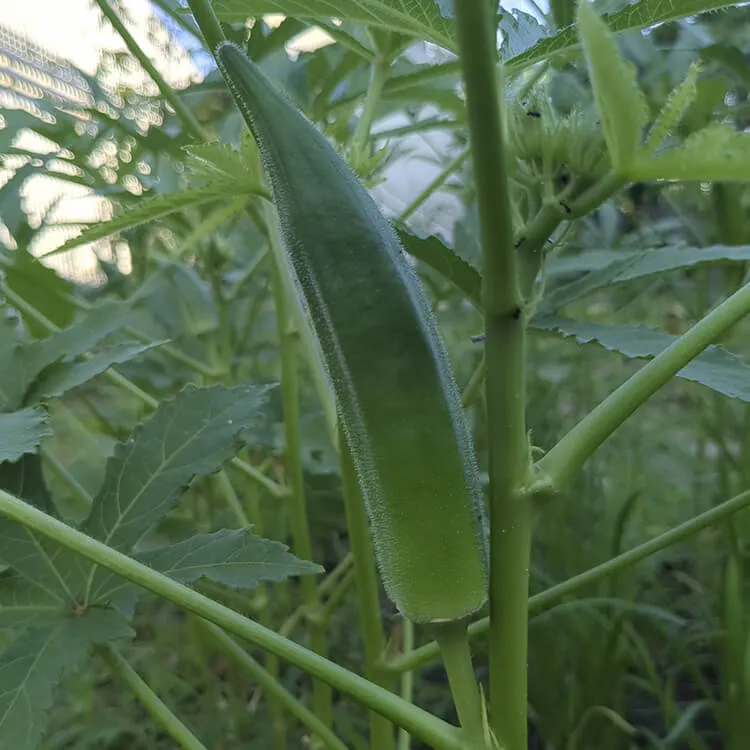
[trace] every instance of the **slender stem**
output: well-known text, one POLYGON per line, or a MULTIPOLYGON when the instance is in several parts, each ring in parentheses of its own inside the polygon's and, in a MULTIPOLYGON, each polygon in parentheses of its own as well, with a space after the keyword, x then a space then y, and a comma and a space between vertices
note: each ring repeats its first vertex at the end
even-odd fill
POLYGON ((220 23, 213 10, 210 0, 188 0, 188 5, 194 17, 208 48, 211 52, 215 51, 218 46, 225 38, 220 23))
MULTIPOLYGON (((414 648, 414 624, 409 620, 404 617, 402 626, 403 630, 402 651, 403 654, 408 654, 412 652, 414 648)), ((414 674, 412 670, 405 670, 401 676, 401 689, 400 693, 402 698, 410 703, 413 703, 414 674)), ((400 728, 398 736, 397 750, 410 750, 411 743, 411 739, 408 731, 400 728)))
MULTIPOLYGON (((750 506, 750 489, 708 510, 648 541, 611 559, 545 590, 529 598, 529 613, 535 615, 549 609, 565 598, 574 594, 585 587, 637 563, 667 548, 683 541, 710 526, 750 506)), ((412 670, 437 658, 440 653, 438 644, 434 641, 391 661, 386 666, 390 669, 398 672, 412 670)), ((471 624, 468 629, 470 638, 486 634, 490 628, 490 619, 486 617, 471 624)))
POLYGON ((46 537, 159 596, 180 608, 212 622, 225 630, 262 648, 318 678, 370 708, 379 712, 438 750, 462 750, 460 730, 425 711, 407 703, 389 691, 382 688, 220 604, 98 541, 3 490, 0 490, 0 514, 21 524, 31 531, 46 537))
MULTIPOLYGON (((281 384, 285 439, 285 462, 291 494, 287 505, 295 554, 305 560, 313 559, 312 543, 305 499, 299 406, 299 388, 297 347, 298 333, 292 327, 278 255, 274 253, 272 261, 272 279, 274 300, 281 354, 281 384)), ((313 680, 313 704, 316 715, 328 726, 332 726, 332 695, 329 685, 319 680, 313 680)), ((301 580, 302 598, 308 611, 315 611, 319 603, 318 592, 315 580, 308 575, 301 580)), ((325 655, 327 651, 325 625, 312 621, 308 622, 312 648, 317 654, 325 655)), ((276 237, 271 236, 269 241, 274 242, 276 237)))
POLYGON ((220 628, 204 620, 196 620, 211 636, 222 649, 267 693, 275 699, 279 705, 306 727, 323 742, 325 747, 329 750, 346 750, 346 746, 336 736, 319 718, 292 695, 278 680, 267 671, 234 640, 220 628))
POLYGON ((369 140, 369 134, 375 119, 377 109, 387 77, 391 61, 378 52, 371 66, 371 77, 363 105, 363 109, 353 136, 351 146, 351 155, 352 163, 358 165, 366 156, 366 151, 369 140))
POLYGON ((109 4, 108 0, 95 0, 101 11, 120 36, 130 52, 138 61, 155 83, 162 95, 172 107, 177 115, 182 121, 187 131, 198 141, 205 141, 205 135, 201 126, 191 111, 179 97, 175 91, 164 78, 130 33, 115 11, 109 4))
POLYGON ((48 463, 53 471, 68 487, 76 498, 81 501, 83 508, 90 509, 93 503, 93 499, 90 494, 86 489, 71 473, 67 467, 63 464, 48 450, 43 447, 42 452, 44 458, 48 463))
MULTIPOLYGON (((380 584, 376 568, 375 557, 364 500, 355 470, 350 449, 342 428, 340 430, 339 441, 344 502, 349 542, 353 555, 358 597, 358 614, 365 655, 365 673, 368 678, 390 690, 393 686, 393 676, 386 674, 380 667, 386 643, 380 607, 380 584)), ((392 725, 381 716, 371 711, 370 718, 370 743, 372 747, 387 750, 394 746, 394 733, 392 725)))
POLYGON ((206 746, 202 744, 188 728, 167 706, 139 675, 121 654, 111 644, 97 649, 98 653, 115 675, 121 679, 160 727, 164 729, 180 747, 190 750, 207 750, 206 746))
POLYGON ((212 477, 216 488, 223 496, 228 507, 235 517, 238 526, 245 529, 251 525, 233 486, 226 472, 222 471, 212 477))
MULTIPOLYGON (((228 462, 234 467, 263 487, 272 496, 278 499, 286 497, 287 489, 279 485, 249 464, 235 457, 228 462)), ((10 289, 5 283, 0 283, 0 291, 14 306, 31 317, 51 332, 56 332, 60 329, 29 303, 10 289)), ((150 409, 157 409, 159 402, 111 367, 102 374, 113 383, 139 400, 150 409)), ((89 353, 82 355, 87 359, 91 357, 89 353)))
POLYGON ((746 284, 722 303, 619 387, 563 437, 537 464, 540 473, 548 479, 553 488, 562 489, 603 442, 613 433, 646 401, 682 369, 728 329, 750 312, 750 284, 746 284))
POLYGON ((462 405, 465 409, 471 406, 480 393, 485 380, 486 370, 486 356, 483 354, 480 360, 464 390, 461 397, 462 405))
POLYGON ((490 515, 490 612, 492 630, 489 660, 492 728, 500 745, 507 750, 527 750, 527 628, 528 576, 532 520, 530 504, 518 493, 529 475, 530 463, 525 417, 525 322, 517 313, 523 306, 514 241, 504 138, 501 93, 505 87, 498 73, 495 16, 487 0, 454 0, 454 8, 466 95, 470 138, 477 193, 484 269, 483 298, 485 316, 486 392, 489 435, 490 515))
POLYGON ((324 603, 319 605, 317 611, 311 615, 311 619, 313 619, 321 624, 326 624, 330 619, 333 614, 339 607, 355 581, 354 571, 350 570, 344 577, 336 588, 332 591, 330 596, 324 603))
POLYGON ((399 217, 399 221, 404 222, 418 210, 448 179, 455 171, 461 167, 468 157, 470 153, 469 148, 462 151, 443 168, 439 173, 412 201, 403 211, 399 217))
POLYGON ((481 698, 473 667, 466 623, 463 621, 445 622, 434 626, 437 641, 439 645, 460 724, 466 735, 469 747, 479 750, 487 746, 484 740, 483 717, 481 698))

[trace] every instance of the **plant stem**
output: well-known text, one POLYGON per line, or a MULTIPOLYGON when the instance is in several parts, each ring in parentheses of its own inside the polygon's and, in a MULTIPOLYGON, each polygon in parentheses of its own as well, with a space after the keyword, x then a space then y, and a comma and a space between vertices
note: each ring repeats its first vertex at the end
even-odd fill
POLYGON ((371 75, 361 114, 351 144, 351 159, 353 164, 359 164, 366 156, 366 151, 369 140, 369 134, 375 119, 377 109, 387 77, 391 61, 385 57, 381 53, 377 53, 371 67, 371 75))
MULTIPOLYGON (((529 613, 535 615, 549 609, 566 597, 570 596, 587 586, 637 563, 668 547, 681 542, 710 526, 733 515, 750 506, 750 489, 716 506, 646 542, 611 559, 545 590, 529 598, 529 613)), ((386 668, 399 672, 414 669, 437 658, 440 653, 438 643, 434 641, 389 662, 386 668)), ((488 633, 490 626, 490 619, 486 617, 471 624, 468 628, 469 637, 474 637, 488 633)))
POLYGON ((228 476, 225 471, 222 471, 212 477, 215 486, 224 498, 228 507, 235 517, 237 524, 240 528, 249 528, 251 524, 228 476))
POLYGON ((93 503, 93 499, 86 489, 72 474, 65 465, 60 462, 48 449, 42 449, 42 454, 44 458, 49 464, 52 470, 68 487, 76 498, 80 501, 83 508, 89 510, 93 503))
POLYGON ((485 748, 481 698, 473 667, 466 625, 465 621, 455 621, 435 625, 436 639, 439 645, 460 724, 466 735, 469 747, 478 750, 485 748))
POLYGON ((192 13, 204 39, 210 52, 214 52, 220 43, 226 40, 220 24, 213 10, 210 0, 188 0, 188 5, 192 13))
MULTIPOLYGON (((305 560, 312 560, 313 552, 305 499, 299 407, 298 365, 296 347, 299 335, 292 327, 278 253, 272 259, 272 281, 277 324, 281 353, 281 384, 285 439, 285 462, 291 494, 287 505, 295 554, 305 560)), ((327 726, 332 726, 332 694, 329 686, 319 680, 313 680, 313 702, 315 714, 327 726)), ((319 603, 318 592, 315 580, 308 575, 301 580, 302 598, 308 611, 315 611, 319 603)), ((327 651, 325 624, 308 621, 312 648, 318 654, 325 655, 327 651)), ((271 236, 269 241, 274 242, 275 238, 271 236)))
POLYGON ((31 531, 46 537, 159 596, 180 608, 212 622, 227 631, 254 644, 322 680, 366 706, 381 713, 395 723, 406 728, 436 750, 463 750, 460 730, 425 711, 407 703, 392 693, 229 609, 141 563, 111 548, 3 490, 0 490, 0 514, 21 524, 31 531))
POLYGON ((196 620, 211 636, 222 649, 256 682, 281 706, 320 739, 328 750, 346 750, 346 746, 336 736, 319 718, 299 701, 273 676, 268 672, 233 639, 220 628, 204 620, 196 620))
POLYGON ((538 471, 558 490, 563 489, 585 462, 608 437, 614 432, 646 401, 723 333, 750 312, 750 284, 746 284, 722 303, 619 387, 573 428, 537 463, 538 471))
POLYGON ((477 193, 484 270, 483 297, 485 317, 486 391, 489 437, 490 517, 490 616, 492 624, 490 655, 490 713, 492 730, 504 750, 527 750, 527 628, 528 576, 532 520, 530 504, 520 496, 519 489, 526 483, 530 464, 525 418, 525 322, 515 313, 524 306, 519 284, 504 142, 501 93, 504 85, 498 73, 494 13, 487 0, 454 0, 454 8, 466 95, 470 138, 477 193))
MULTIPOLYGON (((413 702, 414 675, 412 670, 403 671, 401 678, 401 697, 410 703, 413 702)), ((414 624, 405 618, 403 620, 403 630, 402 653, 409 654, 414 649, 414 624)), ((409 733, 404 729, 400 729, 398 735, 397 750, 410 750, 411 740, 409 733)))
POLYGON ((188 728, 165 704, 139 675, 121 654, 111 645, 98 647, 97 651, 115 675, 121 679, 157 723, 161 727, 166 731, 179 746, 188 750, 207 750, 206 746, 201 743, 188 728))
POLYGON ((468 157, 470 153, 469 148, 462 151, 442 169, 438 175, 422 190, 403 211, 399 218, 399 222, 404 222, 418 210, 448 179, 455 171, 461 167, 468 157))
MULTIPOLYGON (((278 500, 287 496, 287 490, 276 483, 249 464, 235 457, 228 462, 265 489, 272 496, 278 500)), ((10 289, 6 284, 0 282, 0 290, 12 305, 31 317, 51 332, 58 332, 60 329, 29 303, 10 289)), ((156 409, 159 404, 157 400, 112 368, 110 368, 102 374, 113 383, 139 400, 150 409, 156 409)), ((88 359, 91 355, 87 353, 83 357, 88 359)))
MULTIPOLYGON (((365 674, 371 680, 389 690, 393 688, 394 676, 387 675, 380 667, 386 643, 380 608, 380 585, 376 568, 375 557, 364 500, 355 470, 350 449, 342 428, 340 428, 339 442, 344 502, 350 547, 353 555, 358 598, 358 610, 360 627, 365 653, 365 674)), ((387 750, 394 746, 394 733, 392 725, 380 715, 370 712, 370 743, 373 748, 387 750)))
POLYGON ((191 111, 179 97, 175 91, 164 78, 138 44, 107 0, 95 0, 102 13, 111 24, 122 39, 131 54, 135 57, 157 86, 162 95, 172 107, 177 115, 182 121, 187 131, 198 141, 205 141, 205 135, 201 126, 191 111))

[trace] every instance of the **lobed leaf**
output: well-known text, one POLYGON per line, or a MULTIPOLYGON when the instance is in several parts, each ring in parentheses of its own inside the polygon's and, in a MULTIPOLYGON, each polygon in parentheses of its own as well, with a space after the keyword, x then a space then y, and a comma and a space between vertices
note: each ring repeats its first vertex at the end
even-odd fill
MULTIPOLYGON (((103 486, 94 500, 90 515, 83 527, 84 532, 118 550, 127 552, 150 527, 157 522, 176 505, 185 489, 196 476, 209 474, 219 469, 225 461, 232 457, 243 443, 243 436, 258 419, 264 406, 268 388, 248 386, 229 388, 218 386, 199 389, 189 385, 173 399, 162 403, 149 421, 137 428, 126 443, 118 445, 107 464, 103 486)), ((101 592, 114 575, 92 565, 88 574, 87 601, 99 601, 101 592)))
MULTIPOLYGON (((555 332, 565 337, 573 337, 581 344, 595 343, 607 350, 617 352, 629 358, 650 358, 656 356, 674 342, 678 337, 641 326, 615 326, 552 316, 533 318, 533 328, 555 332)), ((750 403, 750 367, 738 357, 720 346, 712 345, 676 375, 687 380, 699 383, 721 394, 750 403)))
POLYGON ((112 610, 99 608, 86 610, 81 616, 67 618, 44 628, 37 628, 24 631, 0 655, 0 747, 16 750, 35 750, 45 729, 48 710, 52 707, 55 688, 64 675, 80 667, 87 657, 92 646, 131 636, 133 632, 127 622, 112 610))
MULTIPOLYGON (((675 21, 702 13, 734 6, 736 3, 729 0, 641 0, 626 6, 619 11, 603 15, 602 19, 613 33, 649 28, 657 24, 675 21)), ((519 72, 538 62, 578 49, 578 38, 574 27, 569 27, 539 42, 524 52, 509 59, 505 65, 506 73, 511 74, 519 72)))
POLYGON ((215 0, 213 6, 221 21, 245 23, 248 18, 273 13, 281 13, 287 16, 308 20, 328 20, 334 18, 344 21, 354 21, 431 41, 454 52, 457 48, 453 22, 442 13, 439 4, 432 0, 215 0))
POLYGON ((595 100, 601 117, 604 135, 615 172, 622 175, 632 161, 640 145, 642 134, 649 117, 648 107, 645 96, 638 85, 635 66, 621 57, 614 36, 588 0, 582 0, 578 5, 577 24, 587 63, 595 100))
POLYGON ((13 462, 18 460, 23 454, 36 451, 42 438, 53 433, 47 423, 47 414, 40 409, 32 408, 26 408, 18 411, 7 413, 0 413, 0 463, 7 461, 13 462))

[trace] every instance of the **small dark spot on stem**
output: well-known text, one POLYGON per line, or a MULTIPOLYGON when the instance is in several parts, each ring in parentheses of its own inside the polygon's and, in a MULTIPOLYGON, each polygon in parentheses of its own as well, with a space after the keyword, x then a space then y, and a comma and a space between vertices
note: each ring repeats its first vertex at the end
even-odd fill
POLYGON ((485 340, 486 334, 482 333, 483 334, 472 335, 471 339, 473 343, 479 343, 485 340))
POLYGON ((519 320, 522 314, 522 309, 520 306, 516 306, 513 311, 512 314, 512 318, 515 320, 519 320))
POLYGON ((528 110, 526 114, 531 117, 538 119, 540 119, 542 114, 538 111, 534 110, 528 110))
POLYGON ((569 205, 564 201, 560 201, 560 206, 564 209, 565 213, 569 215, 573 213, 569 205))
POLYGON ((522 236, 514 243, 514 249, 517 249, 521 247, 526 240, 526 238, 522 236))

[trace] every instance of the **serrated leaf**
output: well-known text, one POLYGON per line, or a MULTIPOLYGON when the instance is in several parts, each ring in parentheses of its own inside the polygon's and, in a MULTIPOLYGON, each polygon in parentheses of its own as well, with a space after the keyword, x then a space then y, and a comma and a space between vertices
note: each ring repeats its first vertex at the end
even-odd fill
POLYGON ((658 180, 746 182, 750 173, 750 135, 735 130, 732 125, 714 123, 692 134, 680 146, 671 148, 652 156, 641 157, 634 161, 626 171, 628 178, 634 181, 645 181, 658 180))
MULTIPOLYGON (((196 476, 209 474, 215 471, 238 450, 243 441, 242 436, 260 417, 268 388, 248 386, 241 386, 229 389, 222 386, 199 389, 189 385, 173 399, 162 403, 149 421, 137 428, 126 443, 118 445, 112 458, 108 461, 103 486, 94 501, 90 515, 83 527, 84 532, 118 550, 127 552, 149 528, 173 508, 186 488, 196 476)), ((99 593, 113 574, 92 565, 87 590, 87 601, 98 601, 99 593)))
POLYGON ((25 400, 32 403, 42 400, 60 396, 66 392, 85 383, 104 372, 112 365, 129 361, 143 353, 161 345, 166 342, 162 341, 145 344, 127 343, 111 346, 97 352, 85 361, 69 362, 60 362, 47 369, 37 380, 25 400))
MULTIPOLYGON (((311 562, 301 560, 289 552, 288 547, 280 542, 257 537, 245 529, 229 530, 225 529, 211 534, 198 535, 175 544, 138 554, 137 559, 154 569, 182 583, 191 584, 203 577, 232 588, 251 590, 266 581, 278 582, 294 576, 317 574, 324 571, 321 567, 311 562)), ((100 601, 112 601, 119 611, 131 611, 134 601, 143 590, 129 584, 122 579, 111 579, 109 587, 99 592, 100 601)))
POLYGON ((56 249, 45 253, 43 257, 60 254, 89 243, 104 239, 127 230, 195 206, 223 199, 228 195, 237 196, 235 182, 228 185, 218 184, 171 193, 152 198, 143 198, 123 214, 108 221, 95 224, 84 230, 76 237, 72 238, 56 249))
POLYGON ((53 433, 47 424, 47 414, 40 409, 32 408, 26 408, 18 411, 7 413, 0 413, 0 462, 9 461, 17 461, 23 454, 36 451, 42 438, 53 433))
POLYGON ((198 185, 202 180, 209 186, 216 183, 229 183, 236 182, 239 187, 245 186, 249 189, 257 188, 259 184, 259 175, 253 163, 247 159, 245 150, 238 152, 229 144, 217 142, 188 146, 184 148, 186 155, 186 167, 189 172, 191 183, 198 185))
MULTIPOLYGON (((614 326, 553 316, 534 318, 533 328, 555 332, 565 337, 573 336, 581 344, 595 343, 610 351, 617 352, 629 358, 652 358, 672 344, 678 337, 641 326, 614 326)), ((701 384, 721 394, 750 403, 750 367, 738 357, 720 346, 712 345, 678 373, 678 377, 701 384)))
MULTIPOLYGON (((633 280, 663 273, 717 263, 750 261, 750 245, 729 246, 725 245, 716 245, 703 248, 683 247, 665 247, 638 253, 629 253, 622 257, 598 268, 573 282, 555 289, 544 298, 539 309, 541 315, 552 313, 600 289, 633 280)), ((592 260, 587 260, 589 254, 584 254, 584 262, 593 263, 601 256, 613 256, 612 252, 592 251, 592 260), (601 254, 594 258, 594 253, 601 254)), ((576 266, 561 265, 565 258, 560 258, 561 267, 567 271, 576 270, 576 266)), ((580 256, 574 256, 573 261, 580 256)))
POLYGON ((37 377, 44 369, 62 359, 69 360, 86 353, 107 336, 121 327, 130 307, 129 303, 115 302, 106 302, 87 311, 69 327, 52 333, 45 338, 32 343, 25 348, 23 354, 23 372, 19 374, 26 386, 31 385, 37 377))
POLYGON ((697 76, 701 69, 699 63, 693 63, 690 67, 686 76, 682 83, 670 93, 656 120, 649 131, 646 146, 646 153, 650 154, 655 149, 659 147, 662 143, 680 123, 684 115, 697 96, 697 76))
POLYGON ((614 36, 588 0, 582 0, 578 5, 577 28, 583 46, 597 108, 601 117, 604 135, 615 172, 621 175, 630 164, 640 145, 643 131, 648 121, 648 108, 645 96, 638 85, 635 66, 621 57, 614 36))
POLYGON ((15 750, 35 750, 46 726, 47 714, 53 703, 54 690, 64 675, 82 666, 92 646, 133 635, 133 631, 125 620, 112 610, 99 608, 87 610, 82 616, 67 618, 47 628, 38 628, 25 631, 0 654, 0 747, 15 750))
POLYGON ((438 237, 433 234, 422 238, 403 228, 398 228, 397 233, 404 248, 409 254, 434 269, 457 287, 477 308, 481 309, 481 290, 482 280, 478 270, 472 265, 458 256, 438 237))
MULTIPOLYGON (((641 0, 626 6, 617 12, 602 15, 602 18, 612 32, 620 32, 643 29, 657 24, 670 22, 702 13, 734 6, 736 3, 729 0, 641 0)), ((575 27, 569 27, 541 41, 529 49, 507 61, 505 67, 507 74, 514 74, 529 67, 542 60, 571 51, 578 47, 578 39, 575 27)))
POLYGON ((534 16, 516 9, 501 13, 500 28, 504 35, 501 53, 503 59, 508 59, 518 55, 530 48, 545 37, 545 29, 534 16))
POLYGON ((433 0, 215 0, 214 9, 221 20, 228 22, 245 22, 248 18, 273 13, 278 13, 302 19, 319 20, 335 19, 365 23, 371 26, 388 29, 432 42, 451 50, 456 50, 453 23, 441 13, 439 5, 433 0))

